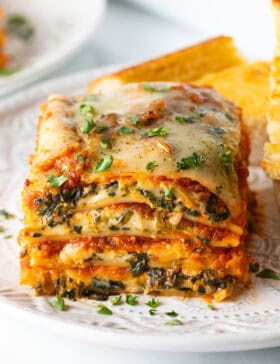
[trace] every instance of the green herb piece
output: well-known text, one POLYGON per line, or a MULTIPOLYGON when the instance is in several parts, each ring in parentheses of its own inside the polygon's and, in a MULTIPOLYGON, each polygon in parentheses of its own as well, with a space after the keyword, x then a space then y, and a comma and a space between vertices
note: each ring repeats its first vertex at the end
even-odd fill
POLYGON ((255 262, 254 263, 250 263, 249 266, 249 268, 252 273, 257 273, 259 270, 259 263, 255 262))
POLYGON ((171 198, 174 197, 174 191, 173 187, 168 187, 164 192, 164 196, 167 198, 171 198))
POLYGON ((148 162, 146 166, 146 170, 152 172, 157 166, 158 168, 158 166, 155 161, 150 161, 152 162, 148 162))
POLYGON ((49 303, 49 304, 54 310, 59 311, 65 311, 66 309, 65 301, 64 300, 61 296, 57 294, 56 296, 56 300, 47 302, 49 303))
POLYGON ((175 319, 168 321, 163 325, 170 326, 179 325, 183 325, 183 322, 178 319, 175 319))
POLYGON ((225 115, 227 119, 231 121, 235 121, 235 119, 231 114, 227 113, 225 115))
POLYGON ((134 115, 130 116, 129 115, 128 119, 133 125, 138 126, 140 124, 140 120, 138 116, 134 115))
POLYGON ((190 116, 186 116, 176 115, 175 118, 175 120, 182 124, 185 123, 192 123, 194 122, 193 117, 189 115, 190 116))
POLYGON ((23 16, 18 14, 14 14, 9 17, 7 21, 7 32, 24 40, 27 40, 31 38, 34 33, 34 28, 30 21, 26 18, 23 16))
POLYGON ((120 305, 122 300, 122 296, 115 296, 110 299, 110 303, 115 306, 118 305, 120 305))
POLYGON ((70 166, 65 166, 62 170, 63 173, 69 172, 70 168, 70 166))
POLYGON ((97 173, 109 170, 113 162, 113 157, 108 155, 98 160, 94 173, 97 173))
POLYGON ((19 68, 10 69, 6 68, 0 68, 0 76, 9 76, 19 71, 19 68))
POLYGON ((119 127, 118 132, 122 135, 128 135, 134 133, 134 129, 128 126, 124 126, 120 128, 119 127))
POLYGON ((111 143, 112 143, 110 138, 103 138, 100 140, 100 144, 103 149, 107 149, 111 147, 111 143))
POLYGON ((0 215, 1 215, 6 219, 11 219, 15 218, 15 215, 14 215, 10 213, 6 210, 4 209, 0 209, 0 215))
POLYGON ((271 269, 267 268, 264 269, 258 273, 257 272, 256 277, 262 278, 265 279, 280 280, 280 279, 279 275, 276 272, 271 269))
POLYGON ((207 305, 208 309, 214 311, 212 310, 216 310, 216 309, 212 304, 209 304, 207 305))
POLYGON ((129 221, 133 214, 133 211, 129 210, 127 211, 126 211, 122 214, 121 215, 118 219, 117 222, 118 225, 123 225, 127 223, 129 221))
POLYGON ((211 241, 211 239, 203 237, 204 236, 200 237, 202 236, 197 236, 198 239, 201 240, 201 241, 203 245, 209 245, 211 241))
POLYGON ((31 237, 38 238, 36 237, 40 237, 43 235, 41 233, 35 232, 36 233, 33 233, 32 232, 31 237))
POLYGON ((156 309, 151 308, 150 310, 149 308, 149 314, 151 315, 155 315, 156 313, 156 309))
POLYGON ((153 297, 151 300, 146 303, 146 305, 154 309, 155 309, 160 305, 160 301, 157 299, 153 297))
POLYGON ((219 194, 217 195, 221 194, 223 187, 221 186, 216 186, 216 194, 219 194))
POLYGON ((92 129, 96 126, 96 123, 91 119, 87 119, 83 120, 83 122, 82 129, 81 129, 83 133, 89 134, 92 129))
POLYGON ((126 296, 126 303, 133 306, 138 304, 138 301, 137 296, 132 295, 128 294, 126 296))
POLYGON ((98 125, 95 130, 97 134, 98 133, 101 133, 106 130, 108 129, 108 125, 98 125))
POLYGON ((222 163, 223 166, 228 173, 231 170, 233 162, 232 159, 232 155, 231 151, 227 150, 229 151, 221 151, 219 154, 219 158, 222 163))
POLYGON ((86 104, 82 104, 81 106, 80 104, 80 112, 83 114, 89 114, 93 115, 95 112, 95 110, 93 106, 91 105, 86 104))
POLYGON ((168 129, 165 127, 157 127, 159 128, 155 128, 148 130, 143 130, 141 133, 142 136, 148 137, 152 137, 159 136, 166 137, 168 134, 168 129))
POLYGON ((121 229, 120 228, 114 225, 111 225, 109 228, 109 230, 113 231, 117 231, 121 229))
POLYGON ((5 238, 3 239, 9 239, 13 238, 13 235, 8 235, 3 237, 5 238))
POLYGON ((98 314, 107 315, 112 315, 113 313, 109 308, 104 305, 100 304, 96 307, 98 308, 97 312, 98 314))
POLYGON ((75 225, 74 224, 73 229, 77 234, 81 234, 82 228, 82 226, 75 225))
POLYGON ((178 171, 182 170, 191 169, 197 169, 202 166, 205 161, 205 158, 200 154, 196 152, 193 152, 193 154, 191 156, 187 157, 181 159, 181 161, 177 162, 177 169, 178 171))
POLYGON ((63 176, 59 176, 49 175, 48 178, 48 182, 50 183, 51 187, 59 187, 63 185, 64 183, 68 181, 68 178, 62 175, 63 176))
POLYGON ((169 312, 164 313, 167 315, 171 317, 176 317, 179 315, 173 310, 169 312))
POLYGON ((223 136, 225 133, 225 132, 222 128, 218 127, 212 127, 208 128, 208 133, 214 136, 219 137, 223 136))
POLYGON ((75 157, 77 161, 78 159, 79 163, 82 163, 84 160, 83 156, 80 154, 76 154, 75 157))
POLYGON ((149 84, 142 84, 142 88, 146 91, 151 92, 168 92, 172 89, 171 88, 170 86, 160 88, 156 88, 149 84))
POLYGON ((0 226, 0 233, 1 233, 5 232, 5 228, 2 226, 0 226))

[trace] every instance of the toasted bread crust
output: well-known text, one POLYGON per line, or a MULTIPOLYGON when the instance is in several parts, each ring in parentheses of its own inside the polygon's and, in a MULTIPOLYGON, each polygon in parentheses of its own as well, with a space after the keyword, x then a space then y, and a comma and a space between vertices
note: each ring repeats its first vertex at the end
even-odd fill
POLYGON ((90 94, 106 88, 108 84, 111 88, 123 83, 150 81, 166 81, 191 82, 201 77, 206 74, 216 72, 226 68, 242 64, 245 62, 238 52, 231 37, 219 36, 195 45, 162 56, 122 70, 107 76, 99 78, 89 83, 88 90, 90 94))

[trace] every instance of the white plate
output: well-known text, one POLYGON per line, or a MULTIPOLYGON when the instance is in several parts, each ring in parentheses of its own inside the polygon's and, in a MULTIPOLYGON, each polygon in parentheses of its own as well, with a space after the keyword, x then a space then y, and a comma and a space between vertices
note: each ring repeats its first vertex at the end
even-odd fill
POLYGON ((5 13, 5 17, 16 13, 26 16, 34 26, 35 31, 33 37, 29 40, 24 42, 8 37, 7 41, 6 50, 11 59, 11 63, 8 67, 19 67, 19 71, 9 76, 0 77, 0 96, 6 94, 27 84, 48 73, 64 62, 77 51, 93 34, 102 17, 105 8, 106 0, 50 0, 46 1, 30 0, 26 1, 18 0, 2 0, 1 5, 5 13))
MULTIPOLYGON (((16 237, 21 224, 20 195, 27 169, 28 154, 33 150, 35 137, 35 125, 38 114, 38 106, 45 100, 48 93, 55 92, 64 92, 69 94, 85 90, 87 82, 109 69, 99 69, 48 82, 12 97, 0 104, 0 206, 15 214, 17 218, 9 220, 0 219, 0 225, 5 226, 6 232, 0 234, 0 303, 3 309, 9 310, 13 315, 53 330, 61 334, 93 342, 129 348, 145 349, 163 351, 219 351, 252 349, 276 346, 280 345, 280 281, 254 279, 252 287, 231 301, 215 305, 217 309, 213 311, 209 310, 205 302, 199 299, 193 299, 185 301, 173 298, 162 298, 157 316, 149 316, 146 297, 139 296, 140 305, 131 307, 125 304, 113 308, 114 316, 103 316, 96 313, 95 302, 67 302, 70 310, 56 314, 48 304, 49 297, 34 298, 31 289, 18 285, 18 253, 16 237), (165 326, 164 324, 169 318, 164 313, 173 309, 180 314, 178 318, 185 324, 181 326, 165 326), (8 235, 12 235, 12 239, 3 239, 8 235)), ((280 272, 280 238, 279 217, 274 202, 271 183, 259 168, 251 169, 250 182, 251 188, 257 191, 257 197, 260 203, 265 203, 267 222, 262 236, 253 235, 250 250, 265 266, 280 272)))

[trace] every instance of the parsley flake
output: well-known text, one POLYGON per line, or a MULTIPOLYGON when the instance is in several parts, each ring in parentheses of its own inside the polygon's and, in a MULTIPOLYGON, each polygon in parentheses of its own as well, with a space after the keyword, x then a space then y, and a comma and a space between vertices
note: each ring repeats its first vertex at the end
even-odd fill
POLYGON ((157 127, 159 128, 155 128, 148 130, 143 130, 141 133, 142 136, 147 137, 152 137, 159 136, 166 137, 168 134, 168 129, 165 127, 157 127))
POLYGON ((120 305, 122 300, 122 296, 115 296, 110 299, 110 303, 115 306, 118 305, 120 305))
POLYGON ((274 271, 273 270, 268 268, 264 268, 264 269, 260 271, 260 272, 256 274, 256 278, 257 277, 265 279, 280 280, 280 278, 278 274, 274 271))
POLYGON ((66 309, 65 301, 64 300, 61 296, 57 294, 56 296, 56 300, 47 302, 49 303, 49 304, 54 310, 59 311, 65 311, 66 309))
POLYGON ((108 155, 97 161, 97 162, 94 173, 97 173, 109 170, 113 162, 113 157, 108 155))
POLYGON ((193 169, 197 169, 205 162, 205 158, 200 154, 196 152, 193 152, 193 153, 191 156, 187 157, 181 159, 181 161, 177 162, 177 169, 178 171, 192 168, 193 169))
POLYGON ((63 176, 59 176, 49 175, 48 178, 48 182, 50 183, 51 187, 59 187, 63 185, 64 183, 68 181, 68 178, 62 175, 63 176))
POLYGON ((75 157, 77 161, 78 159, 79 163, 82 163, 84 160, 83 156, 80 154, 76 154, 75 157))
POLYGON ((157 166, 158 168, 158 166, 155 161, 150 161, 152 162, 148 162, 146 166, 146 170, 152 172, 157 166))
POLYGON ((155 311, 157 310, 152 308, 150 309, 149 310, 149 314, 151 315, 155 315, 157 311, 155 311))
POLYGON ((95 128, 96 133, 101 133, 106 130, 108 129, 108 125, 100 125, 96 126, 96 130, 95 128))
POLYGON ((185 123, 194 123, 193 117, 189 115, 188 116, 176 115, 175 118, 175 120, 182 124, 185 123))
POLYGON ((219 153, 219 158, 222 163, 223 166, 227 172, 230 172, 233 163, 232 158, 232 154, 230 150, 224 151, 226 150, 224 150, 219 153))
POLYGON ((24 40, 25 41, 31 38, 34 33, 34 28, 30 21, 25 17, 21 15, 17 14, 14 14, 9 17, 7 21, 7 32, 24 40))
POLYGON ((120 128, 119 127, 118 132, 122 135, 128 135, 134 133, 134 129, 128 126, 124 126, 120 128))
POLYGON ((83 133, 89 134, 89 133, 96 125, 96 123, 91 119, 87 119, 83 120, 83 122, 82 129, 81 129, 83 133))
POLYGON ((251 263, 249 265, 249 270, 253 273, 257 273, 259 270, 259 263, 255 262, 251 263))
POLYGON ((218 127, 210 127, 209 129, 208 127, 208 132, 209 134, 214 136, 219 137, 223 136, 225 133, 225 132, 222 128, 218 127))
POLYGON ((225 115, 227 119, 231 121, 235 121, 235 119, 231 114, 227 113, 225 115))
POLYGON ((10 213, 6 210, 4 209, 0 209, 0 215, 2 215, 6 220, 15 218, 15 215, 14 215, 10 213))
POLYGON ((140 120, 138 116, 134 115, 132 115, 128 117, 128 119, 133 125, 138 126, 140 124, 140 120))
POLYGON ((179 325, 183 325, 183 322, 178 319, 175 319, 168 321, 163 325, 170 326, 179 325))
POLYGON ((96 307, 98 308, 97 312, 98 314, 107 315, 112 315, 113 313, 109 308, 104 305, 100 304, 96 307))
POLYGON ((126 296, 126 303, 133 306, 138 304, 138 301, 137 296, 132 295, 128 294, 126 296))
POLYGON ((151 300, 146 303, 146 305, 152 308, 152 309, 156 309, 160 304, 160 301, 157 299, 153 297, 151 300))
POLYGON ((100 145, 103 149, 107 149, 110 148, 112 143, 110 138, 102 138, 100 141, 100 145))
POLYGON ((95 112, 95 110, 93 106, 91 105, 86 104, 82 104, 81 106, 80 104, 80 112, 83 114, 89 114, 93 115, 95 112))
POLYGON ((145 83, 146 84, 142 84, 142 88, 146 91, 151 92, 161 92, 163 93, 168 92, 172 89, 170 88, 172 87, 168 86, 160 88, 157 88, 149 84, 145 83))
POLYGON ((173 310, 169 312, 164 313, 168 316, 172 317, 176 317, 179 315, 173 310))
POLYGON ((207 307, 208 309, 214 311, 212 310, 216 310, 216 308, 212 305, 214 304, 208 304, 207 307))

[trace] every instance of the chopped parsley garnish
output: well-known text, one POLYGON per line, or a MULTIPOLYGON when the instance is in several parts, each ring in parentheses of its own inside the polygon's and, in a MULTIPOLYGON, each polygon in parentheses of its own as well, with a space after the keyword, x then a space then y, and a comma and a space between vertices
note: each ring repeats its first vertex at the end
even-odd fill
POLYGON ((218 127, 212 127, 208 128, 208 133, 217 137, 220 137, 224 135, 225 133, 225 132, 222 128, 218 127))
POLYGON ((68 178, 62 175, 63 176, 59 176, 49 175, 48 178, 48 182, 50 183, 51 187, 59 187, 63 185, 64 183, 68 181, 68 178))
POLYGON ((97 173, 109 170, 113 162, 113 157, 111 156, 106 156, 97 161, 96 167, 94 173, 97 173))
POLYGON ((96 307, 98 308, 97 311, 98 314, 107 315, 112 315, 113 313, 109 308, 104 305, 100 304, 96 307))
POLYGON ((80 104, 80 112, 83 114, 89 114, 93 115, 95 112, 95 110, 93 106, 91 105, 86 104, 82 104, 81 106, 80 104))
POLYGON ((110 138, 103 138, 100 140, 100 144, 103 149, 107 149, 110 148, 112 143, 110 138))
POLYGON ((171 198, 174 197, 174 191, 173 187, 168 187, 164 192, 164 196, 167 198, 171 198))
POLYGON ((19 68, 10 69, 6 68, 0 68, 0 76, 9 76, 19 71, 19 68))
POLYGON ((3 239, 9 239, 13 238, 13 235, 8 235, 3 237, 5 238, 3 239))
POLYGON ((260 271, 260 272, 256 274, 256 278, 257 277, 265 279, 280 280, 280 278, 278 274, 274 271, 273 270, 268 268, 264 268, 264 269, 260 271))
POLYGON ((36 233, 33 233, 32 232, 31 237, 38 238, 36 237, 40 237, 43 235, 41 233, 35 232, 36 233))
POLYGON ((235 119, 231 114, 227 113, 225 115, 227 119, 231 121, 235 121, 235 119))
POLYGON ((149 314, 151 315, 155 315, 156 313, 156 309, 151 308, 150 310, 149 308, 149 314))
POLYGON ((134 129, 128 126, 124 126, 120 128, 119 127, 118 132, 122 135, 128 135, 134 133, 134 129))
POLYGON ((78 159, 79 163, 82 163, 84 160, 83 156, 80 154, 76 154, 75 157, 77 161, 78 159))
POLYGON ((216 310, 216 308, 212 305, 214 304, 209 304, 207 305, 208 309, 214 311, 212 310, 216 310))
POLYGON ((132 295, 128 294, 126 296, 126 303, 133 306, 138 304, 138 301, 137 296, 132 295))
POLYGON ((155 161, 150 161, 152 162, 148 162, 146 166, 146 170, 151 172, 158 166, 155 161))
POLYGON ((128 119, 133 125, 138 126, 140 124, 140 120, 138 116, 134 115, 130 116, 129 115, 128 119))
POLYGON ((81 234, 82 228, 82 226, 74 225, 73 227, 74 231, 78 234, 81 234))
POLYGON ((254 263, 250 263, 249 266, 249 268, 252 273, 257 273, 259 270, 259 263, 255 262, 254 263))
POLYGON ((193 152, 193 154, 191 156, 187 157, 181 159, 181 161, 177 162, 177 169, 178 171, 188 169, 197 169, 205 162, 205 158, 200 154, 196 152, 193 152))
POLYGON ((1 215, 6 219, 11 219, 15 218, 15 215, 14 215, 10 213, 6 210, 4 209, 0 209, 0 215, 1 215))
POLYGON ((159 128, 155 128, 148 130, 143 130, 141 133, 142 136, 148 137, 152 137, 159 136, 166 137, 168 134, 168 129, 165 127, 157 127, 159 128))
POLYGON ((227 172, 230 172, 233 163, 232 158, 232 154, 230 150, 226 151, 224 150, 219 153, 219 158, 222 163, 223 166, 227 172))
POLYGON ((219 194, 217 195, 221 194, 223 187, 221 186, 216 186, 216 190, 215 188, 216 192, 216 194, 219 194))
POLYGON ((121 214, 117 221, 118 226, 119 225, 123 225, 127 223, 129 221, 133 214, 133 211, 132 210, 128 210, 121 214))
POLYGON ((93 120, 89 119, 85 119, 84 121, 83 119, 82 132, 88 134, 96 125, 96 124, 93 120))
POLYGON ((171 317, 176 317, 179 315, 173 310, 169 312, 164 313, 167 315, 171 317))
POLYGON ((120 305, 122 300, 122 296, 115 296, 110 299, 110 303, 115 306, 118 305, 120 305))
POLYGON ((163 325, 170 326, 179 325, 183 325, 183 322, 178 319, 175 319, 168 321, 163 325))
POLYGON ((193 117, 189 115, 187 116, 176 115, 175 118, 175 120, 182 124, 185 123, 193 123, 194 121, 193 117))
POLYGON ((34 33, 34 28, 30 21, 26 18, 23 16, 18 14, 14 14, 9 17, 7 21, 7 32, 24 40, 27 40, 31 38, 34 33))
POLYGON ((108 125, 97 125, 95 129, 96 133, 101 133, 106 130, 108 129, 108 125))
POLYGON ((146 305, 152 308, 152 309, 156 309, 160 304, 160 301, 157 299, 153 297, 151 300, 146 303, 146 305))
POLYGON ((146 91, 151 92, 169 92, 171 89, 171 87, 167 86, 168 87, 156 88, 153 86, 149 84, 145 83, 146 84, 142 84, 142 88, 146 91))
POLYGON ((61 296, 57 294, 56 296, 56 300, 47 302, 49 303, 49 304, 54 310, 59 311, 64 311, 66 310, 66 306, 64 300, 61 296))

